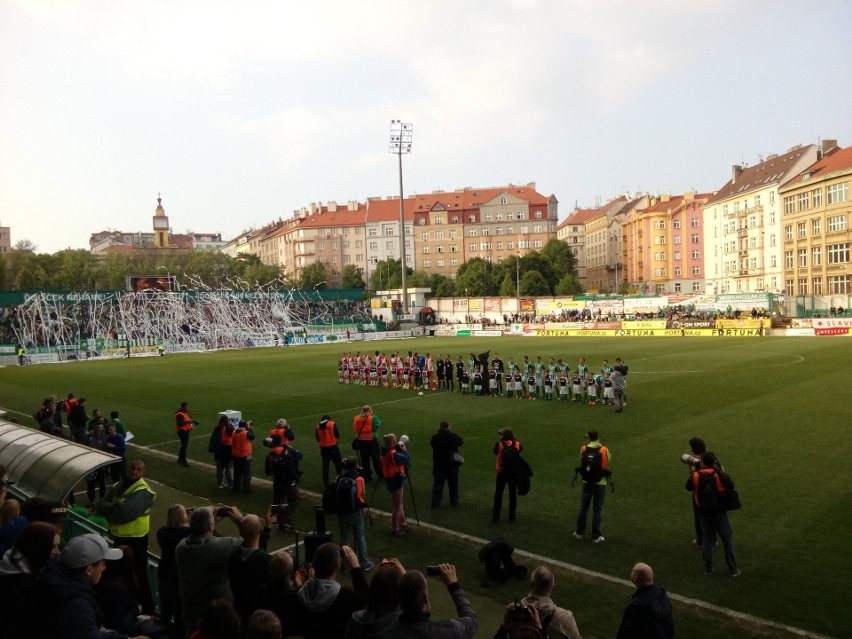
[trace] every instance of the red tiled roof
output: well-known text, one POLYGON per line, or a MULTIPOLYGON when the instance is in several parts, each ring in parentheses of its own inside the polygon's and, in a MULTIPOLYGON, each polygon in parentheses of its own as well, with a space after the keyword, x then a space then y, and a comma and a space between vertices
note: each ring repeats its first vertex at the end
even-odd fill
POLYGON ((823 177, 830 173, 846 169, 852 168, 852 146, 840 149, 836 147, 822 158, 794 177, 783 185, 785 187, 790 187, 803 181, 802 176, 806 174, 810 174, 808 181, 823 177))

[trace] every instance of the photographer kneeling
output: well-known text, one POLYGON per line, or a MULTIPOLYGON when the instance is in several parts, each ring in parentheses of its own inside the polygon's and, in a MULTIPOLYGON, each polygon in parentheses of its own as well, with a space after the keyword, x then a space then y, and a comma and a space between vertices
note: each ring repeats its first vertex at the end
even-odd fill
POLYGON ((391 433, 384 437, 384 446, 382 450, 382 471, 386 486, 392 497, 392 517, 391 521, 392 535, 397 536, 404 536, 409 528, 404 512, 403 498, 404 492, 404 485, 407 469, 410 464, 410 456, 407 450, 408 436, 402 435, 398 443, 395 434, 391 433))

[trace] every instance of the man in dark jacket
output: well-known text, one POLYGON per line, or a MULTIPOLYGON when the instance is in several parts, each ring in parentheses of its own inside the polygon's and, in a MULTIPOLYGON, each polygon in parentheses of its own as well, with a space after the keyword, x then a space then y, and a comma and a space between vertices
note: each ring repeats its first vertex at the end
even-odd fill
POLYGON ((298 592, 299 606, 293 612, 292 620, 294 625, 292 634, 309 639, 321 639, 344 636, 347 624, 353 613, 364 608, 369 587, 355 552, 347 546, 341 547, 334 543, 329 542, 318 547, 314 554, 312 565, 313 576, 305 582, 298 592), (352 580, 352 587, 342 586, 336 579, 342 564, 348 569, 352 580))
POLYGON ((438 508, 441 502, 445 481, 448 486, 450 502, 452 506, 457 506, 459 502, 459 490, 458 481, 460 465, 455 458, 459 448, 463 443, 463 439, 453 432, 448 422, 440 422, 438 432, 432 436, 430 442, 433 452, 433 481, 431 507, 438 508))
POLYGON ((637 589, 624 612, 621 624, 616 639, 670 639, 674 637, 674 630, 671 603, 664 589, 654 583, 653 571, 649 565, 642 563, 638 563, 632 568, 631 579, 637 589))
POLYGON ((123 554, 121 550, 109 548, 105 540, 98 534, 86 534, 74 538, 65 546, 58 559, 51 559, 39 575, 40 628, 36 636, 54 639, 125 639, 125 635, 109 630, 102 630, 99 610, 94 597, 93 587, 98 584, 106 568, 106 561, 120 559, 123 554))
POLYGON ((440 577, 454 601, 458 617, 454 619, 435 621, 429 619, 431 610, 426 580, 420 571, 409 571, 402 576, 399 583, 399 596, 401 613, 395 626, 384 635, 385 639, 468 639, 476 633, 478 623, 476 615, 457 579, 455 565, 443 563, 438 565, 440 577))
POLYGON ((244 544, 233 550, 228 562, 228 571, 231 590, 234 596, 234 606, 243 624, 247 623, 253 612, 259 608, 257 604, 262 586, 270 579, 269 567, 272 557, 265 549, 270 535, 270 528, 268 518, 265 527, 257 515, 247 515, 240 520, 238 528, 244 544))

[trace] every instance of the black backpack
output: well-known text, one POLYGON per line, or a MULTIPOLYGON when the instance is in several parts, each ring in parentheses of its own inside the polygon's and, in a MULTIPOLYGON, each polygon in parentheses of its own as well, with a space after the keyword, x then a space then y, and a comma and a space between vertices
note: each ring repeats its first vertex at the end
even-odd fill
POLYGON ((337 483, 335 491, 335 510, 337 514, 351 514, 360 511, 360 504, 357 495, 357 484, 355 479, 344 475, 337 483))
POLYGON ((698 499, 699 508, 703 511, 711 513, 720 513, 726 511, 725 502, 725 495, 719 492, 716 482, 717 472, 715 471, 708 473, 698 473, 698 485, 696 491, 698 499))
POLYGON ((210 436, 208 447, 208 452, 209 452, 215 455, 221 453, 222 445, 221 426, 217 425, 213 430, 210 436))
POLYGON ((611 473, 603 468, 603 460, 602 447, 596 447, 586 446, 580 457, 580 464, 575 470, 587 484, 596 484, 605 477, 609 477, 611 473))
POLYGON ((298 462, 301 457, 301 453, 289 446, 285 446, 283 451, 279 454, 271 452, 267 458, 267 463, 266 474, 271 475, 275 478, 283 479, 286 482, 297 482, 301 474, 298 467, 298 462))

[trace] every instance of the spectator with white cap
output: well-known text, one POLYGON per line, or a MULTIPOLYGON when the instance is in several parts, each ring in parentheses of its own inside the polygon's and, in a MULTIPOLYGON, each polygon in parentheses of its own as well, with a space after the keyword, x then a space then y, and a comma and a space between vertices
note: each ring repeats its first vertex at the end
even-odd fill
POLYGON ((69 639, 99 638, 104 639, 123 639, 127 636, 111 630, 101 629, 98 610, 92 589, 100 580, 106 567, 106 562, 120 559, 123 555, 122 550, 110 548, 104 538, 96 534, 85 534, 74 538, 64 548, 57 559, 51 559, 39 575, 40 592, 39 597, 43 596, 40 619, 41 626, 35 636, 69 639))

